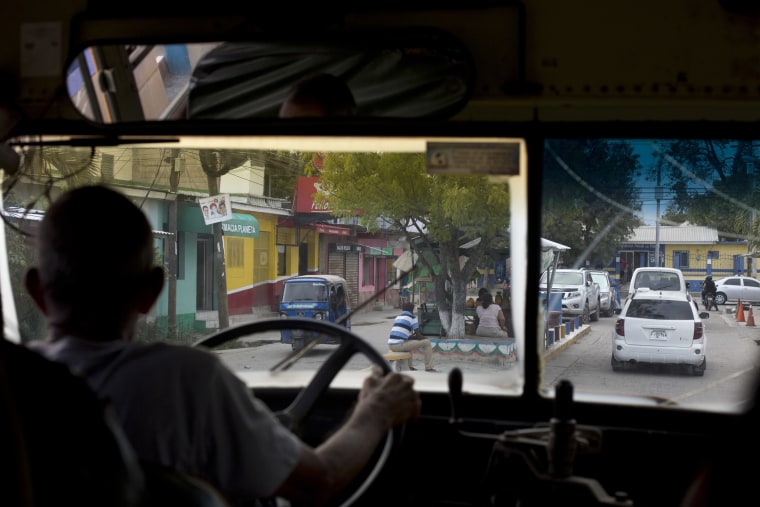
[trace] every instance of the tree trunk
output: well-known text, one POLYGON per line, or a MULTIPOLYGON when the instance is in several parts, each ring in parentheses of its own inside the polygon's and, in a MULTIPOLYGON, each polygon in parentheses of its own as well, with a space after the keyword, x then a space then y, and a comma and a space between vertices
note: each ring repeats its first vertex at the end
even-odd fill
POLYGON ((456 239, 446 242, 442 242, 438 245, 440 250, 438 261, 441 267, 440 271, 434 275, 436 294, 445 295, 445 280, 449 278, 451 282, 450 301, 446 301, 444 296, 438 297, 446 303, 438 305, 441 324, 446 332, 447 337, 453 339, 461 339, 465 337, 465 324, 464 311, 466 303, 467 284, 472 276, 479 261, 489 247, 492 241, 486 238, 481 238, 481 242, 470 250, 470 256, 464 265, 460 267, 459 254, 459 243, 456 239))
POLYGON ((443 242, 439 244, 440 251, 439 256, 440 271, 434 276, 437 299, 441 301, 438 307, 441 324, 446 332, 447 339, 461 339, 465 336, 464 313, 463 314, 465 299, 461 297, 461 304, 458 304, 458 293, 466 290, 466 286, 461 284, 461 272, 458 257, 458 243, 455 239, 448 242, 443 242), (446 280, 450 280, 449 292, 446 291, 446 280))

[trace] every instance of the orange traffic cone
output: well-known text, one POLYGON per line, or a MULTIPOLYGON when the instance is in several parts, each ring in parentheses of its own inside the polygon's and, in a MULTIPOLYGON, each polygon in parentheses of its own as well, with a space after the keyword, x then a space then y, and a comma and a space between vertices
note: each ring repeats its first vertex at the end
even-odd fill
POLYGON ((738 300, 737 307, 737 311, 736 322, 745 322, 745 319, 743 305, 741 300, 738 300))
POLYGON ((746 325, 748 327, 754 327, 755 325, 752 308, 752 306, 750 306, 748 310, 746 325))

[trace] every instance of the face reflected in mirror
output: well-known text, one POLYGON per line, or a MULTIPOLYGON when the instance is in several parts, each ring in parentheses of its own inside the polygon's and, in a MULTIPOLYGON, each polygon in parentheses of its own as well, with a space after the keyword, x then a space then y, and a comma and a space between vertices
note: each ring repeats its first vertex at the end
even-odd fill
POLYGON ((279 118, 320 117, 351 116, 356 115, 356 103, 350 89, 342 79, 333 75, 320 73, 308 77, 296 84, 288 95, 279 112, 279 118))

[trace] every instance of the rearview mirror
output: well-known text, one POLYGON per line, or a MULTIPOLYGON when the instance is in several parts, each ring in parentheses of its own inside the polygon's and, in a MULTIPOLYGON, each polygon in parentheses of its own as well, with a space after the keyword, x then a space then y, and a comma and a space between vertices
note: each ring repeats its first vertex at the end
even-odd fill
POLYGON ((243 120, 277 118, 282 104, 295 84, 313 74, 327 74, 337 77, 347 85, 356 103, 355 116, 366 118, 448 118, 463 108, 472 91, 475 71, 469 53, 460 41, 442 30, 417 28, 360 35, 345 33, 320 39, 274 40, 263 38, 257 41, 184 43, 144 45, 125 45, 107 44, 90 46, 77 56, 68 68, 67 79, 68 94, 77 110, 90 121, 103 124, 130 122, 204 119, 243 120))

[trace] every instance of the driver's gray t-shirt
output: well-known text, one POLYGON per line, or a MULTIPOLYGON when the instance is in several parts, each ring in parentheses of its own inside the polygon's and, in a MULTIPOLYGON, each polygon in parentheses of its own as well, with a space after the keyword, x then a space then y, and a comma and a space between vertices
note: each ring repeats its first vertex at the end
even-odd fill
POLYGON ((254 398, 247 386, 211 352, 197 348, 159 343, 150 344, 119 341, 96 343, 73 338, 66 338, 52 342, 36 342, 29 346, 52 360, 65 363, 75 372, 85 376, 98 395, 112 404, 130 441, 141 459, 160 463, 204 478, 217 487, 232 504, 250 503, 252 499, 270 496, 289 475, 299 460, 302 444, 298 438, 278 422, 273 413, 259 400, 254 398))

